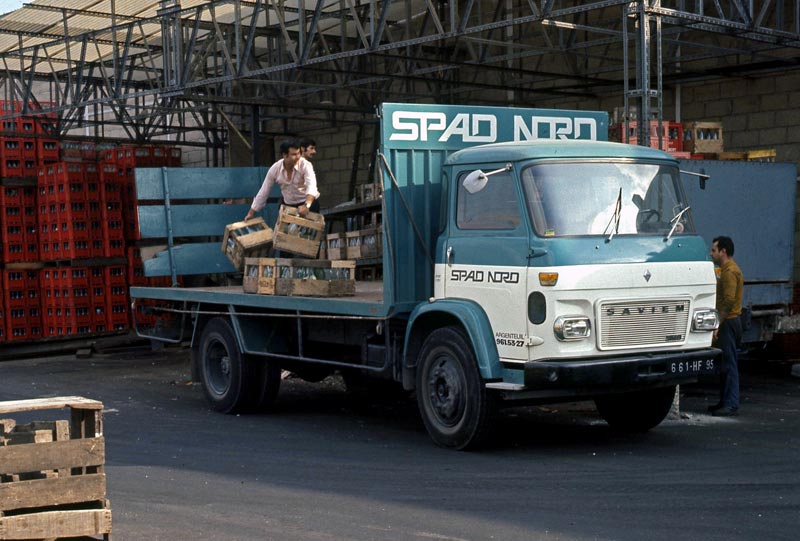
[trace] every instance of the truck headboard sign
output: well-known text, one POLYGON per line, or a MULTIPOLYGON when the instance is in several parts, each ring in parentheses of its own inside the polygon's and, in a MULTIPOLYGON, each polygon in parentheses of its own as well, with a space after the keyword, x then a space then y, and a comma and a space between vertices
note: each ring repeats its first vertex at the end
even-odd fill
POLYGON ((502 142, 569 139, 596 140, 605 141, 608 137, 608 116, 606 112, 473 106, 404 104, 387 103, 382 106, 382 125, 384 142, 392 148, 424 148, 428 150, 439 148, 454 150, 476 145, 502 142))

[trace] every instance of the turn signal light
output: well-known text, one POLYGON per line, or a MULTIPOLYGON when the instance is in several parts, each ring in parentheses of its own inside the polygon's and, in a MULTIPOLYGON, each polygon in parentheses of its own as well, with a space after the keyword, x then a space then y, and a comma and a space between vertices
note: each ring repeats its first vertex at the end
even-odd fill
POLYGON ((539 272, 539 281, 541 286, 555 286, 558 280, 558 272, 539 272))

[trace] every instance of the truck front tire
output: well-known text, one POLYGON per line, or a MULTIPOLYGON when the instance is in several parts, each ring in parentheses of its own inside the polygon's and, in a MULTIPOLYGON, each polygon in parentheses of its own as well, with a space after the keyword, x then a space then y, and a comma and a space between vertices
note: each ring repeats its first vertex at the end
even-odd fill
POLYGON ((486 442, 490 434, 496 409, 495 398, 488 393, 480 376, 475 356, 469 340, 458 327, 444 327, 433 331, 425 340, 420 351, 416 377, 416 389, 418 406, 427 431, 437 445, 460 450, 477 447, 486 442))
POLYGON ((252 411, 265 408, 274 402, 280 385, 280 368, 262 360, 250 358, 242 354, 238 347, 233 329, 227 318, 217 318, 210 320, 204 327, 199 340, 198 357, 198 371, 206 397, 214 410, 226 413, 235 413, 252 411))
POLYGON ((606 421, 612 429, 623 432, 644 432, 660 424, 669 412, 675 395, 676 386, 670 386, 628 393, 624 393, 596 398, 595 403, 600 414, 606 421))

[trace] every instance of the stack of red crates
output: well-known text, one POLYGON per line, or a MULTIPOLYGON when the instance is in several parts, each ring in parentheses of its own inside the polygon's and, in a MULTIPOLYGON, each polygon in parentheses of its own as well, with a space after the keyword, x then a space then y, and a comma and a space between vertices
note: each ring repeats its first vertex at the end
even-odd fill
POLYGON ((4 313, 3 322, 3 331, 6 341, 30 340, 42 337, 42 324, 39 273, 39 269, 4 269, 2 275, 3 307, 0 311, 4 313))
POLYGON ((106 287, 104 281, 103 267, 56 267, 41 269, 41 289, 43 293, 42 312, 43 332, 45 337, 62 337, 86 335, 107 331, 109 322, 105 295, 106 287))
POLYGON ((0 259, 4 263, 32 262, 39 261, 39 243, 36 213, 36 189, 31 186, 0 186, 0 220, 2 243, 0 247, 0 259))
MULTIPOLYGON (((131 245, 128 249, 128 278, 130 286, 151 287, 168 287, 172 285, 171 277, 145 277, 140 249, 131 245)), ((135 325, 140 329, 154 327, 160 319, 169 318, 169 314, 162 313, 159 308, 170 307, 169 302, 146 299, 140 299, 136 305, 136 312, 130 314, 130 325, 135 325)))
MULTIPOLYGON (((660 149, 669 152, 682 152, 683 148, 683 127, 681 123, 676 122, 662 121, 661 126, 661 145, 660 149)), ((631 144, 637 144, 639 131, 639 123, 636 121, 629 121, 627 133, 624 123, 613 124, 609 129, 609 138, 614 141, 631 144)), ((649 122, 650 148, 659 148, 659 125, 658 121, 653 120, 649 122)))

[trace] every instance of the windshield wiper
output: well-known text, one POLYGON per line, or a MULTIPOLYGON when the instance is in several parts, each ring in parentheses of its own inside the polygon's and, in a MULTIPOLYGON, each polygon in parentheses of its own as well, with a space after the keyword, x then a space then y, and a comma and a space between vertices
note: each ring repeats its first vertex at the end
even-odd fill
POLYGON ((606 234, 613 223, 614 226, 605 242, 610 242, 612 239, 618 232, 621 216, 622 196, 623 192, 622 187, 620 187, 618 197, 615 204, 615 209, 613 214, 608 224, 604 230, 603 234, 606 234))
POLYGON ((669 222, 673 224, 670 230, 664 239, 665 242, 669 240, 680 223, 681 217, 692 207, 688 206, 682 210, 675 215, 669 222))

